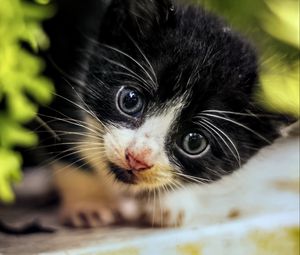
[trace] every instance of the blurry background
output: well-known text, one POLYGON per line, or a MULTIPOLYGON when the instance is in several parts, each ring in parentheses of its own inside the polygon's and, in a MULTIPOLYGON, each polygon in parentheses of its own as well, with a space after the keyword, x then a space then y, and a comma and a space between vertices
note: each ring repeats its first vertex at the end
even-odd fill
POLYGON ((299 0, 197 0, 192 0, 197 3, 201 3, 213 12, 220 14, 235 28, 251 39, 258 51, 260 57, 261 79, 262 86, 261 91, 257 91, 257 99, 266 107, 273 111, 291 114, 299 118, 299 55, 300 51, 299 40, 299 0))
MULTIPOLYGON (((49 103, 52 97, 54 89, 50 81, 42 76, 44 66, 43 61, 36 56, 38 50, 47 48, 51 44, 42 30, 41 23, 44 19, 50 18, 56 12, 51 0, 0 0, 0 145, 0 200, 8 202, 13 200, 13 194, 10 188, 10 184, 21 179, 21 173, 22 159, 16 148, 18 146, 29 147, 38 143, 36 135, 25 128, 26 123, 36 118, 38 106, 49 103)), ((255 95, 262 105, 273 111, 284 113, 299 117, 299 0, 181 0, 197 4, 201 4, 211 11, 221 15, 236 29, 240 31, 249 38, 257 48, 260 56, 261 76, 262 87, 255 95)))

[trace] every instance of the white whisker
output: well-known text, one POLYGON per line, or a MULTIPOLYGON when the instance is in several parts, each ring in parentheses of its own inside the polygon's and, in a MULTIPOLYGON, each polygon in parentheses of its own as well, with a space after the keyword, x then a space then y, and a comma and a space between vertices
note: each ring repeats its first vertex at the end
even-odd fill
POLYGON ((203 125, 208 127, 208 128, 210 127, 212 131, 213 131, 219 136, 226 146, 230 151, 237 161, 240 167, 241 167, 241 158, 236 146, 228 135, 215 125, 210 122, 207 118, 201 118, 201 120, 200 120, 203 125), (228 144, 219 133, 220 133, 228 140, 231 145, 230 147, 228 144), (233 147, 234 151, 232 150, 233 147), (231 147, 232 145, 232 148, 231 147))
POLYGON ((147 63, 153 76, 154 77, 156 86, 158 86, 158 80, 156 74, 152 65, 148 58, 147 58, 145 54, 138 45, 132 37, 127 33, 126 33, 128 37, 132 42, 138 50, 143 57, 147 63))
POLYGON ((125 56, 131 60, 139 67, 140 67, 152 82, 155 87, 156 85, 156 84, 152 77, 146 69, 135 59, 134 58, 123 51, 120 50, 114 47, 104 44, 102 44, 103 46, 107 48, 115 51, 125 56))
MULTIPOLYGON (((81 128, 89 130, 91 132, 99 137, 99 132, 97 132, 93 129, 90 128, 85 125, 81 124, 78 123, 67 119, 55 117, 54 116, 50 116, 41 114, 38 115, 53 119, 55 121, 61 121, 72 125, 77 126, 81 128)), ((58 130, 57 132, 59 132, 58 130)), ((71 131, 70 133, 72 133, 71 131)), ((100 129, 99 130, 100 132, 100 129)))
POLYGON ((146 85, 144 86, 145 90, 151 92, 152 90, 152 88, 145 79, 138 75, 132 70, 124 65, 120 63, 103 56, 103 60, 104 59, 109 62, 120 67, 125 70, 132 74, 132 75, 136 77, 136 79, 140 80, 142 84, 146 85))
POLYGON ((271 142, 260 134, 248 127, 238 122, 228 118, 212 114, 202 113, 199 115, 221 119, 232 123, 238 126, 242 127, 247 130, 254 134, 260 138, 265 141, 269 144, 271 144, 271 142))
POLYGON ((229 111, 217 110, 212 109, 208 110, 201 111, 204 113, 213 113, 228 114, 242 116, 246 116, 258 118, 259 117, 275 117, 274 115, 270 114, 255 114, 249 111, 248 112, 250 113, 238 112, 229 111))

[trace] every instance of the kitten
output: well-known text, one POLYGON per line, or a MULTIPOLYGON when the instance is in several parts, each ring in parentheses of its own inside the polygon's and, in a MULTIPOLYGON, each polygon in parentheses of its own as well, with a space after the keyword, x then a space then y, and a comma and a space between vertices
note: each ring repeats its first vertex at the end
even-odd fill
POLYGON ((53 164, 54 174, 62 200, 62 221, 76 227, 97 226, 115 223, 119 220, 135 221, 141 218, 147 223, 165 226, 182 225, 185 221, 186 210, 197 212, 202 208, 196 202, 189 207, 184 204, 191 194, 175 197, 176 203, 168 203, 169 199, 192 183, 205 187, 238 169, 263 147, 273 142, 279 135, 279 124, 283 119, 266 113, 257 105, 252 97, 254 91, 259 86, 257 58, 254 48, 240 35, 231 29, 223 20, 196 6, 185 5, 169 0, 113 0, 109 1, 88 1, 89 11, 78 8, 78 16, 72 12, 72 20, 60 13, 48 27, 52 45, 50 53, 53 62, 63 69, 64 75, 55 73, 54 68, 47 73, 56 81, 57 96, 51 110, 41 112, 40 117, 46 120, 55 137, 51 144, 56 146, 56 160, 53 164), (68 30, 64 30, 63 17, 69 22, 68 30))

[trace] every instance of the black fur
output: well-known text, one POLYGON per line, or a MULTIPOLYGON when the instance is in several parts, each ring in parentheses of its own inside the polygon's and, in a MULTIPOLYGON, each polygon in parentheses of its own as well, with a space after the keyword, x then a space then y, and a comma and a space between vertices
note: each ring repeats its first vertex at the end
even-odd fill
MULTIPOLYGON (((259 84, 257 58, 254 48, 239 34, 231 30, 223 20, 196 6, 186 6, 166 0, 113 0, 108 8, 100 25, 95 14, 93 18, 98 22, 88 22, 89 26, 84 26, 83 30, 92 28, 93 32, 83 31, 84 36, 79 32, 81 46, 71 44, 79 59, 84 58, 87 64, 76 74, 86 86, 78 86, 69 80, 91 110, 106 124, 116 124, 134 129, 142 124, 146 116, 150 116, 164 110, 167 103, 186 94, 187 98, 185 106, 169 134, 165 145, 165 149, 171 161, 186 173, 210 180, 215 180, 226 174, 230 173, 244 163, 260 149, 279 136, 277 117, 268 115, 256 104, 252 97, 253 93, 259 84), (121 114, 116 106, 115 98, 120 86, 135 86, 144 96, 147 105, 141 117, 127 117, 121 114), (187 132, 197 130, 206 136, 210 144, 210 149, 198 157, 190 157, 179 150, 178 143, 187 132), (152 66, 157 77, 157 83, 150 80, 132 60, 110 47, 113 47, 124 52, 139 62, 145 69, 149 67, 141 52, 147 57, 152 66), (115 62, 131 69, 152 85, 147 87, 141 81, 124 74, 114 73, 127 71, 115 62), (196 116, 201 116, 205 110, 220 110, 226 113, 210 113, 218 116, 202 115, 212 124, 198 125, 196 116), (241 158, 239 163, 234 148, 228 138, 235 144, 241 158), (215 133, 219 128, 227 135, 215 133)), ((58 92, 82 105, 83 103, 71 87, 60 79, 58 83, 58 92)), ((83 112, 76 110, 72 104, 67 103, 68 107, 53 106, 68 116, 81 119, 83 112)), ((74 58, 64 66, 69 75, 72 69, 79 70, 71 65, 74 58)), ((112 172, 120 172, 120 168, 112 167, 112 172)))

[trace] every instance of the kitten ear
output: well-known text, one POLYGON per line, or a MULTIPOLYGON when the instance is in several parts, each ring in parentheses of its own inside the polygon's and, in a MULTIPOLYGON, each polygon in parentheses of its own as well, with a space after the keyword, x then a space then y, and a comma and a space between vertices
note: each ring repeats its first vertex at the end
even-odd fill
POLYGON ((175 10, 173 5, 172 0, 113 0, 108 10, 102 26, 100 36, 104 31, 105 36, 116 36, 120 35, 124 31, 134 37, 136 36, 143 37, 151 32, 155 32, 156 27, 161 27, 169 21, 170 21, 173 16, 175 10))

